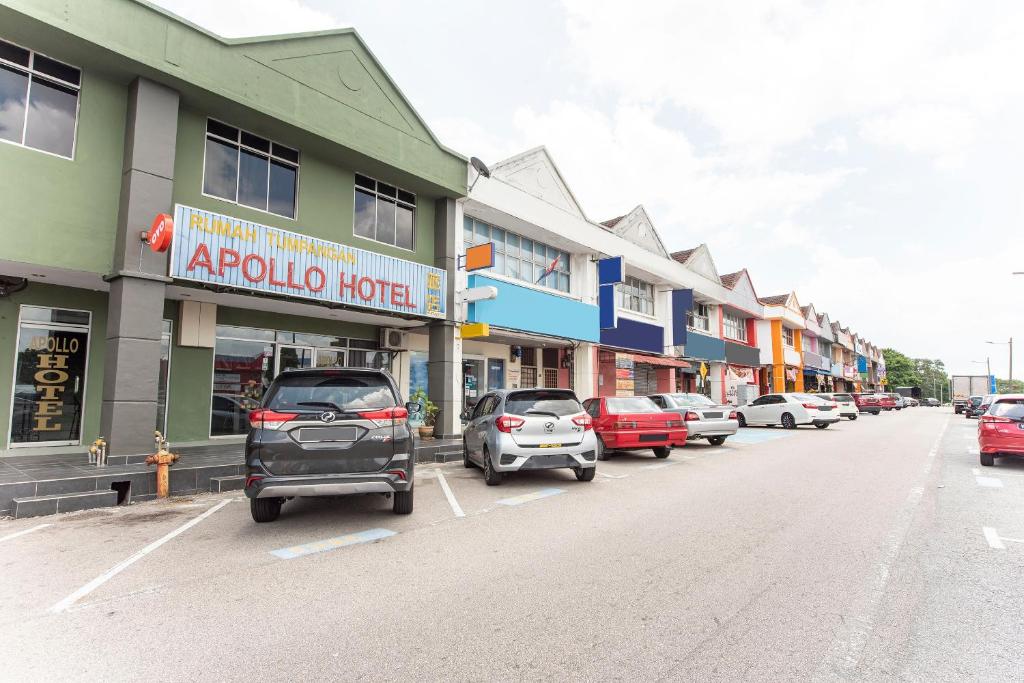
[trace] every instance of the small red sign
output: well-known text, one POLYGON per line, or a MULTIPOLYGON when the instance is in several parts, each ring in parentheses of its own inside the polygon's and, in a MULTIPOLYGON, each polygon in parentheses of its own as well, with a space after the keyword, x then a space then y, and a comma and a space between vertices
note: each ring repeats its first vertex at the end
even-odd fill
POLYGON ((173 219, 170 215, 161 213, 157 215, 147 235, 147 241, 152 251, 159 253, 165 252, 170 246, 172 241, 174 229, 174 224, 173 219))

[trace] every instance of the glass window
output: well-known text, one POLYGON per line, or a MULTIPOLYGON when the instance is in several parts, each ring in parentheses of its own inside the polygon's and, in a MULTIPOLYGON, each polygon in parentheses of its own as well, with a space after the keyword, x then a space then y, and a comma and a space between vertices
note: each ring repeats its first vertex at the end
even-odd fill
POLYGON ((618 301, 618 307, 624 309, 647 315, 654 315, 654 289, 653 285, 632 276, 627 276, 624 282, 617 285, 618 301))
POLYGON ((528 411, 534 411, 552 413, 559 417, 569 416, 582 412, 582 406, 571 392, 563 391, 532 390, 511 393, 506 400, 505 412, 510 414, 523 415, 528 411))
POLYGON ((86 377, 89 334, 88 312, 67 311, 69 317, 85 316, 86 325, 66 325, 32 320, 31 312, 51 311, 50 319, 63 317, 58 309, 42 309, 35 307, 23 307, 22 313, 29 312, 29 317, 22 315, 19 327, 14 380, 10 438, 11 445, 71 445, 80 443, 86 377))
POLYGON ((611 398, 605 398, 608 414, 640 413, 660 413, 661 411, 655 403, 650 399, 646 397, 625 397, 611 398))
MULTIPOLYGON (((406 191, 361 175, 356 174, 355 204, 353 234, 357 236, 410 250, 414 250, 415 238, 415 195, 406 191)), ((464 224, 468 244, 470 224, 468 219, 464 224)))
POLYGON ((488 360, 487 389, 492 390, 501 389, 505 388, 505 360, 492 358, 488 360))
POLYGON ((783 328, 783 334, 784 342, 787 347, 794 347, 795 342, 794 339, 794 333, 792 329, 788 328, 783 328))
POLYGON ((215 348, 211 411, 211 436, 245 434, 248 429, 248 413, 257 407, 272 377, 274 345, 268 342, 217 338, 215 348))
POLYGON ((268 140, 208 118, 205 151, 203 193, 229 201, 289 218, 295 218, 298 169, 298 152, 268 140))
POLYGON ((160 352, 157 405, 156 430, 167 436, 166 428, 168 384, 169 378, 169 367, 171 348, 171 322, 165 319, 162 323, 162 330, 160 344, 160 352))
POLYGON ((687 314, 687 325, 692 329, 703 331, 710 331, 710 309, 707 304, 695 302, 692 308, 687 314))
POLYGON ((741 318, 732 314, 723 312, 723 331, 726 338, 747 342, 747 332, 746 319, 741 318))
POLYGON ((0 129, 0 139, 69 158, 73 156, 77 119, 81 73, 78 69, 4 41, 0 41, 0 129))
POLYGON ((377 409, 395 406, 397 401, 390 385, 384 376, 377 374, 347 374, 342 371, 328 376, 297 374, 282 375, 271 388, 265 402, 266 407, 273 410, 307 410, 322 409, 326 403, 335 406, 341 410, 377 409))

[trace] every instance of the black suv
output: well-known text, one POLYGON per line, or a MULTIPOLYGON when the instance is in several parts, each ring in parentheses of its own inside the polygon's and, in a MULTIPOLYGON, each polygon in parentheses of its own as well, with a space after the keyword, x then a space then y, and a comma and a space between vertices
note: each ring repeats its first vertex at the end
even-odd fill
POLYGON ((408 422, 409 411, 420 411, 419 403, 401 405, 397 386, 389 373, 380 370, 345 368, 321 368, 285 371, 272 382, 258 409, 249 412, 250 429, 246 443, 247 476, 244 491, 250 499, 252 517, 257 523, 277 520, 284 500, 296 497, 379 493, 394 496, 393 509, 396 514, 410 514, 413 509, 414 440, 408 422))

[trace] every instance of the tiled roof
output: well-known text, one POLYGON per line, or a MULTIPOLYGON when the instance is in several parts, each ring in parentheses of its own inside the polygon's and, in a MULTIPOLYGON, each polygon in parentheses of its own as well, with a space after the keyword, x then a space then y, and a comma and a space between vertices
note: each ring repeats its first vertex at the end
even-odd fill
POLYGON ((604 227, 608 228, 612 228, 616 225, 623 219, 627 216, 626 215, 622 215, 599 223, 604 227))
POLYGON ((693 249, 683 250, 671 253, 671 257, 678 262, 685 263, 690 257, 698 248, 691 248, 693 249))
POLYGON ((719 276, 723 285, 730 289, 732 289, 736 285, 743 273, 743 270, 719 276))
POLYGON ((801 310, 805 317, 805 319, 808 315, 810 311, 810 305, 806 306, 801 307, 801 310))
POLYGON ((761 297, 760 300, 763 303, 769 305, 784 305, 789 297, 788 293, 783 295, 778 295, 765 297, 761 297))

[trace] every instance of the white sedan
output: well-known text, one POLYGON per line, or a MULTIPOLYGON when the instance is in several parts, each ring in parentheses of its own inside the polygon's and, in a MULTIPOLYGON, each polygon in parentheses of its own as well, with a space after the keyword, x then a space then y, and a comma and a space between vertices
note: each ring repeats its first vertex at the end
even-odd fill
POLYGON ((834 401, 837 405, 840 416, 845 417, 852 421, 857 419, 859 412, 854 397, 846 393, 834 393, 832 394, 819 394, 818 397, 827 400, 834 401))
POLYGON ((771 426, 780 425, 787 429, 794 429, 800 425, 813 425, 821 430, 841 420, 836 403, 813 395, 800 393, 778 393, 765 395, 744 406, 737 408, 737 418, 740 426, 757 425, 771 426))

